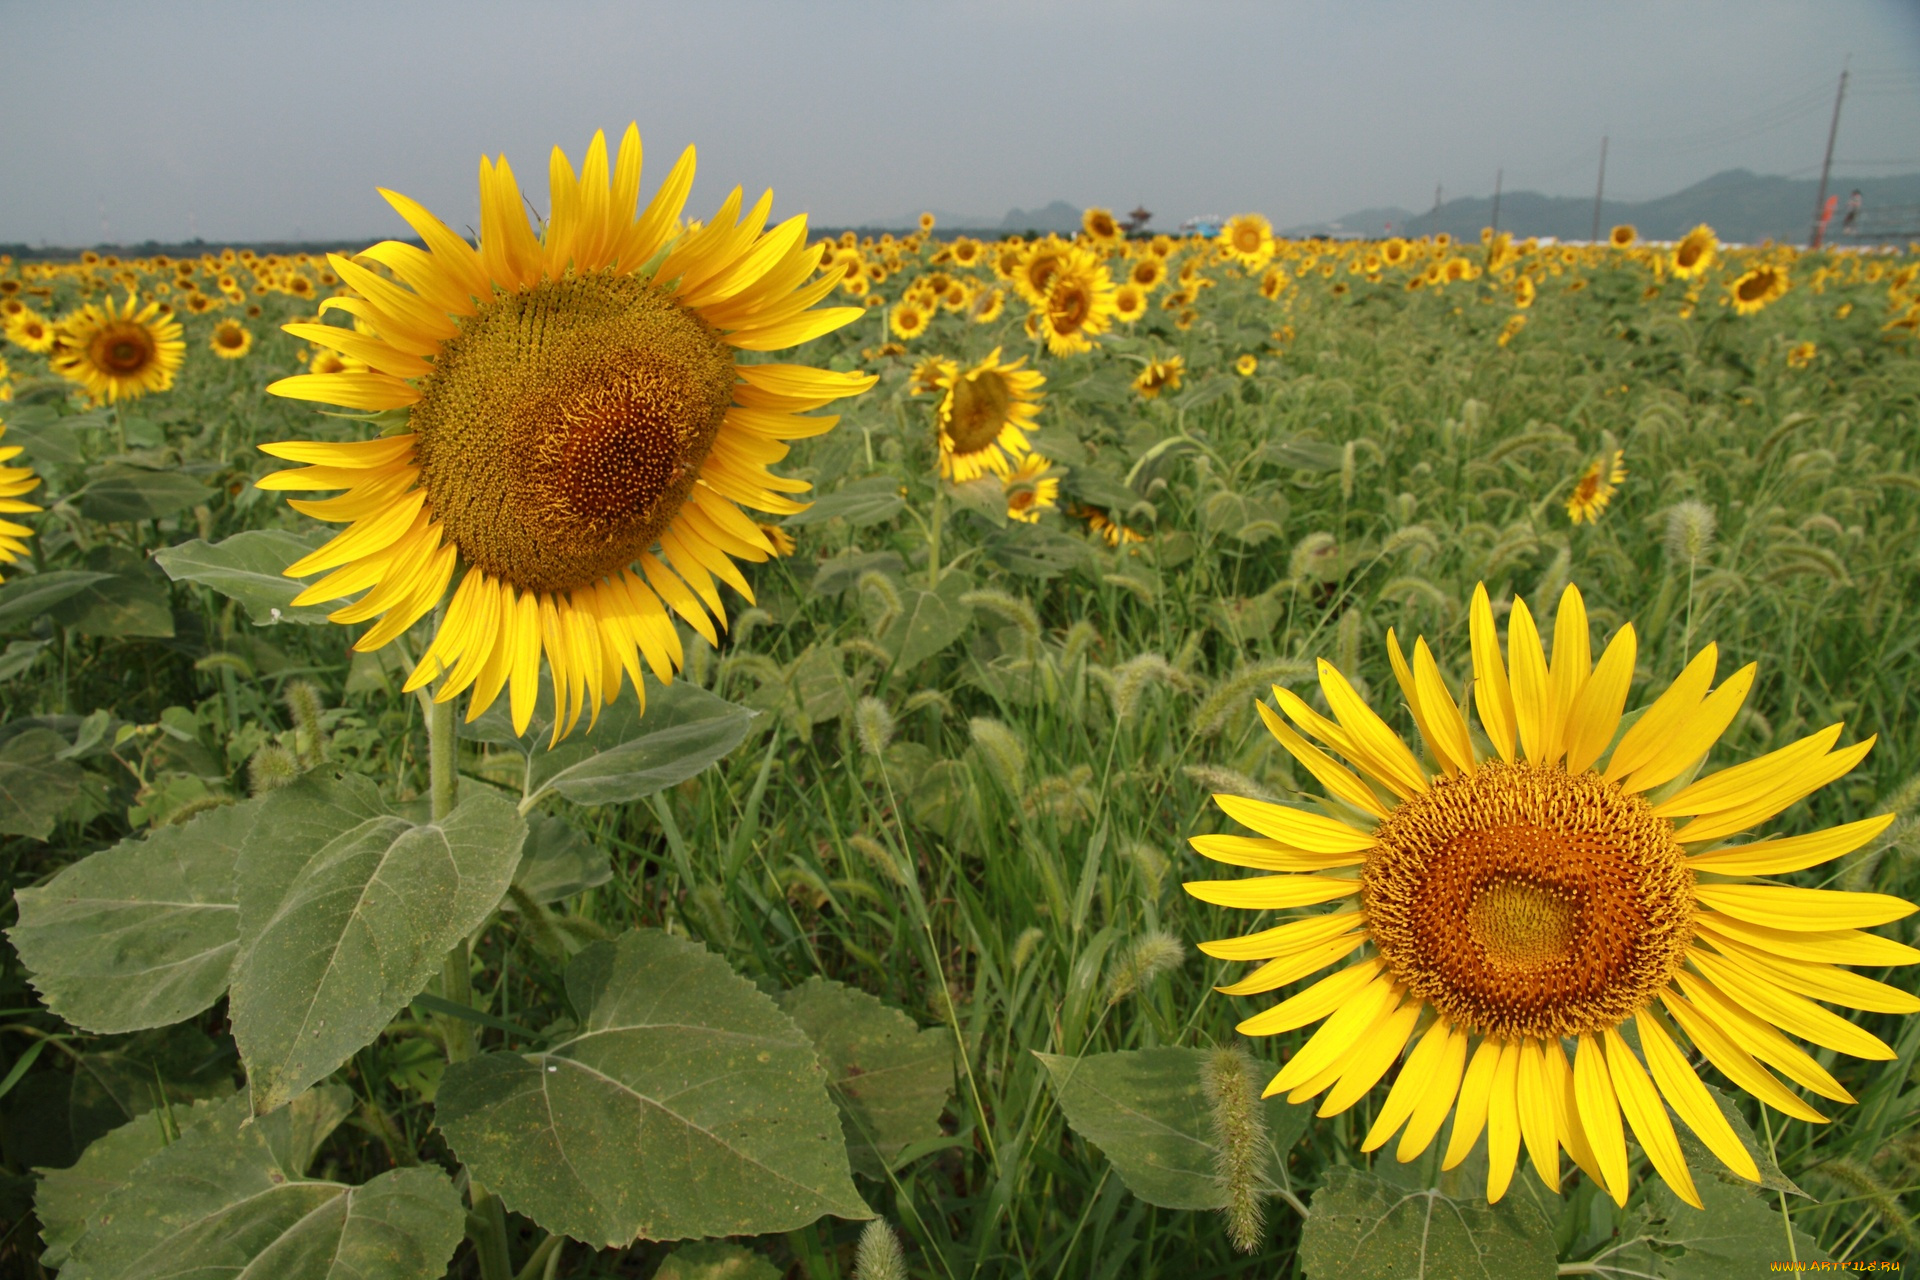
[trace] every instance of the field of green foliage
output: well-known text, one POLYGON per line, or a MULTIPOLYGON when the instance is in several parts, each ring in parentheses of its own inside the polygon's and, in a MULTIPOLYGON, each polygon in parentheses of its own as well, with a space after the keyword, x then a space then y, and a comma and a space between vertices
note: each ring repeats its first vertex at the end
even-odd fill
MULTIPOLYGON (((1778 823, 1791 832, 1897 809, 1902 817, 1877 845, 1793 882, 1920 894, 1920 464, 1920 369, 1910 334, 1889 330, 1886 281, 1805 256, 1786 295, 1749 317, 1650 284, 1642 262, 1593 256, 1543 275, 1524 328, 1500 344, 1513 304, 1486 279, 1418 289, 1305 275, 1275 302, 1226 268, 1183 329, 1159 306, 1079 357, 1034 356, 1048 380, 1034 447, 1060 466, 1061 503, 1035 523, 1007 519, 999 494, 938 485, 932 396, 912 391, 919 359, 1034 353, 1017 316, 986 325, 945 314, 897 355, 879 310, 799 357, 881 376, 828 436, 798 444, 782 472, 814 481, 818 505, 785 523, 797 552, 757 567, 717 651, 688 633, 687 684, 754 714, 655 687, 643 720, 624 702, 553 751, 490 713, 462 732, 461 790, 496 788, 531 825, 512 891, 471 942, 471 1013, 437 985, 368 1036, 280 1130, 255 1125, 293 1176, 358 1187, 394 1170, 454 1168, 455 1104, 439 1093, 450 1038, 497 1050, 549 1043, 585 1019, 593 976, 569 960, 636 927, 697 941, 745 980, 726 999, 770 998, 814 1041, 843 1110, 857 1197, 894 1228, 915 1277, 1372 1276, 1362 1235, 1419 1248, 1407 1197, 1440 1216, 1435 1250, 1486 1249, 1511 1274, 1747 1275, 1789 1255, 1895 1260, 1910 1250, 1920 1169, 1920 1021, 1860 1014, 1901 1056, 1886 1064, 1816 1053, 1858 1099, 1826 1127, 1784 1120, 1737 1093, 1771 1179, 1761 1194, 1702 1175, 1708 1213, 1679 1208, 1646 1176, 1624 1210, 1577 1177, 1552 1196, 1528 1173, 1490 1210, 1475 1180, 1358 1152, 1379 1096, 1327 1121, 1275 1100, 1260 1245, 1249 1258, 1229 1244, 1197 1055, 1107 1055, 1243 1043, 1266 1076, 1307 1034, 1244 1041, 1233 1030, 1259 1003, 1213 993, 1241 970, 1198 954, 1196 942, 1248 932, 1248 916, 1195 902, 1180 883, 1205 875, 1186 837, 1233 828, 1208 797, 1308 790, 1253 710, 1274 682, 1309 694, 1315 656, 1333 659, 1399 730, 1413 731, 1385 658, 1385 633, 1425 636, 1455 687, 1469 672, 1466 603, 1477 582, 1546 616, 1566 582, 1578 583, 1602 634, 1631 618, 1641 635, 1635 704, 1709 639, 1760 677, 1722 749, 1729 761, 1770 750, 1835 720, 1879 742, 1860 769, 1778 823), (1590 462, 1618 447, 1629 473, 1596 523, 1572 525, 1564 503, 1590 462), (647 736, 682 721, 725 755, 689 778, 647 736), (1132 384, 1147 360, 1183 356, 1185 383, 1148 400, 1132 384), (1096 507, 1144 538, 1111 547, 1070 511, 1096 507), (1669 529, 1685 499, 1712 509, 1712 537, 1669 529)), ((322 772, 423 820, 429 775, 422 705, 399 689, 431 626, 373 656, 271 579, 320 528, 250 482, 278 467, 255 444, 362 433, 262 389, 297 369, 302 344, 272 328, 313 304, 269 294, 245 359, 208 357, 209 317, 183 316, 190 355, 172 391, 94 408, 16 349, 5 440, 44 478, 29 554, 0 587, 0 856, 12 942, 0 950, 0 1270, 19 1276, 149 1274, 110 1252, 94 1208, 130 1162, 191 1144, 241 1076, 225 997, 168 1026, 96 1035, 50 1012, 21 950, 105 953, 110 943, 62 934, 50 900, 29 938, 11 898, 131 836, 129 875, 167 884, 168 842, 294 772, 322 772), (258 530, 285 531, 244 564, 207 547, 258 530), (126 1150, 64 1175, 103 1134, 126 1150)), ((762 1262, 708 1271, 693 1246, 568 1244, 507 1213, 504 1265, 459 1243, 455 1274, 848 1277, 861 1229, 844 1192, 820 1190, 810 1224, 734 1239, 762 1262)), ((118 987, 74 961, 60 978, 70 1006, 114 1005, 118 987)))

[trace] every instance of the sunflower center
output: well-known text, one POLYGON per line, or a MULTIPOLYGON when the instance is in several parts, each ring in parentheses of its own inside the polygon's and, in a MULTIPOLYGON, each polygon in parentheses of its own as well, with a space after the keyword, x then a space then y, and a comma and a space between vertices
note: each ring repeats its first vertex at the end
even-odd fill
POLYGON ((1077 282, 1067 281, 1054 286, 1049 300, 1048 315, 1057 333, 1073 334, 1083 327, 1092 310, 1092 299, 1087 290, 1077 282))
POLYGON ((970 454, 984 449, 995 442, 1008 418, 1013 400, 1012 390, 1006 379, 990 369, 971 376, 956 379, 951 391, 952 401, 946 429, 956 454, 970 454))
POLYGON ((1362 897, 1371 933, 1394 978, 1460 1026, 1484 1035, 1547 1038, 1597 1031, 1617 1024, 1654 1000, 1679 966, 1692 933, 1693 882, 1669 822, 1653 816, 1646 802, 1589 771, 1573 777, 1560 768, 1486 762, 1470 775, 1438 781, 1381 822, 1362 879, 1362 897))
POLYGON ((139 373, 150 363, 155 353, 153 341, 141 325, 115 324, 102 329, 92 341, 90 354, 95 364, 114 375, 127 376, 139 373))
POLYGON ((497 299, 463 322, 460 334, 445 345, 410 417, 431 508, 467 561, 525 590, 552 591, 582 587, 630 564, 664 533, 688 495, 731 401, 735 375, 731 351, 709 325, 644 280, 604 272, 547 282, 497 299))

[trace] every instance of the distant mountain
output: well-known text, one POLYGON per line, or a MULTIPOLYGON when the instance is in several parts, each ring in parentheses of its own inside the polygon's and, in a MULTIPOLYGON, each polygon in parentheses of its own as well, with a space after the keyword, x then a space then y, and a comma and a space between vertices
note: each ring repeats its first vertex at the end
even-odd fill
MULTIPOLYGON (((1082 225, 1082 208, 1056 199, 1043 207, 1031 209, 1012 208, 1004 217, 996 219, 988 215, 961 214, 933 208, 937 231, 941 234, 968 232, 983 234, 1037 231, 1078 232, 1082 225)), ((917 227, 919 214, 915 212, 863 224, 853 229, 871 231, 895 231, 910 230, 917 227)))
MULTIPOLYGON (((1643 202, 1605 201, 1601 209, 1600 234, 1617 224, 1630 222, 1644 239, 1675 240, 1700 223, 1710 224, 1722 239, 1748 244, 1771 240, 1804 244, 1810 231, 1818 187, 1817 180, 1764 175, 1737 169, 1722 172, 1671 195, 1643 202)), ((1285 235, 1381 236, 1390 221, 1395 234, 1421 236, 1444 232, 1458 238, 1477 239, 1482 228, 1492 225, 1491 197, 1453 199, 1422 215, 1395 208, 1361 210, 1331 222, 1288 228, 1285 235)), ((1920 173, 1879 178, 1830 178, 1828 194, 1840 196, 1841 207, 1828 234, 1837 237, 1848 194, 1857 187, 1863 195, 1861 230, 1903 231, 1920 236, 1920 173)), ((1551 197, 1527 190, 1503 193, 1499 210, 1499 229, 1516 235, 1586 240, 1593 229, 1593 200, 1580 197, 1551 197)))

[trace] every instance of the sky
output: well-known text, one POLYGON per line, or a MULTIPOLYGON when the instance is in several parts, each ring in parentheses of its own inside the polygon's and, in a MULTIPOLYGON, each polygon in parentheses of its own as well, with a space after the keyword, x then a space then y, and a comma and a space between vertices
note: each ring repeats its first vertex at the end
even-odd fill
POLYGON ((1506 190, 1591 194, 1605 134, 1608 201, 1656 198, 1728 167, 1817 178, 1839 72, 1852 55, 1834 172, 1856 177, 1920 171, 1920 3, 1910 0, 1622 0, 1604 5, 1476 0, 1335 0, 1326 4, 1220 0, 982 0, 713 0, 619 4, 329 0, 328 4, 0 0, 0 242, 63 244, 373 238, 407 233, 374 188, 403 190, 458 227, 477 223, 476 168, 482 152, 509 156, 535 209, 545 208, 545 159, 556 143, 577 159, 597 128, 614 138, 636 120, 647 143, 647 192, 687 144, 698 145, 699 175, 688 212, 701 217, 735 185, 775 192, 775 216, 806 212, 815 226, 859 225, 931 208, 992 217, 1050 202, 1152 209, 1161 228, 1193 215, 1262 211, 1283 227, 1375 206, 1429 207, 1437 184, 1448 197, 1489 194, 1500 169, 1506 190))

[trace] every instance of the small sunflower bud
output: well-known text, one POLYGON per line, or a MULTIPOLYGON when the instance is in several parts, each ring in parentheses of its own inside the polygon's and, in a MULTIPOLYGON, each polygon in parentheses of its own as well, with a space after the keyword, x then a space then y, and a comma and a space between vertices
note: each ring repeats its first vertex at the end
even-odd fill
POLYGON ((286 785, 295 779, 301 771, 299 761, 291 751, 279 744, 270 742, 259 747, 249 760, 248 768, 250 793, 255 796, 263 795, 286 785))
POLYGON ((895 731, 895 720, 885 702, 874 696, 862 696, 856 707, 854 717, 856 733, 863 750, 875 758, 881 757, 891 742, 895 731))
POLYGON ((1668 555, 1673 561, 1690 566, 1697 564, 1711 553, 1717 529, 1717 517, 1713 507, 1694 499, 1686 499, 1668 510, 1664 542, 1668 555))
POLYGON ((1202 1065, 1202 1085, 1209 1109, 1216 1154, 1216 1177, 1226 1195, 1225 1215, 1229 1240, 1237 1251, 1250 1254, 1260 1246, 1264 1231, 1263 1173, 1269 1154, 1270 1142, 1255 1085, 1255 1065, 1245 1051, 1234 1046, 1215 1049, 1202 1065))
POLYGON ((907 1280, 908 1274, 903 1250, 894 1232, 882 1219, 876 1218, 868 1223, 861 1235, 855 1250, 853 1274, 854 1280, 907 1280))

